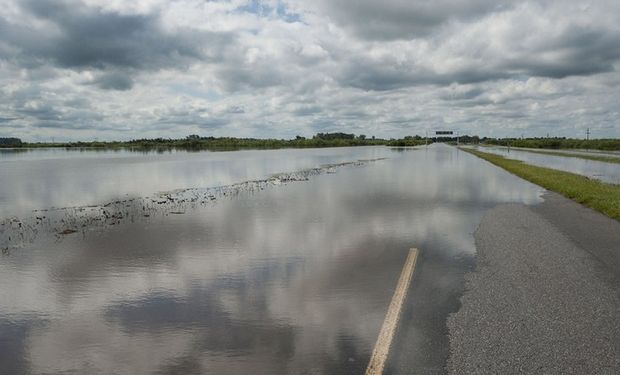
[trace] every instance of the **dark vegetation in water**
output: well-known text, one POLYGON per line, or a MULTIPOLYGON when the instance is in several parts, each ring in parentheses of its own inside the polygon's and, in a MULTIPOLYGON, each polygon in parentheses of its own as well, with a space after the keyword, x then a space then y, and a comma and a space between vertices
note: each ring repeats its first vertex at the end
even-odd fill
POLYGON ((416 146, 425 144, 424 138, 417 136, 408 136, 401 139, 385 139, 345 133, 319 133, 311 138, 307 138, 299 136, 293 139, 267 139, 224 137, 202 137, 198 135, 192 135, 179 139, 158 138, 154 139, 139 139, 127 141, 91 142, 59 142, 51 143, 45 142, 12 144, 3 147, 41 148, 51 147, 66 148, 92 148, 109 149, 120 148, 143 149, 149 150, 154 149, 216 150, 265 149, 339 147, 380 145, 393 146, 416 146))
POLYGON ((268 187, 288 184, 292 182, 307 181, 311 176, 334 173, 340 168, 360 166, 384 159, 378 158, 332 164, 291 172, 277 174, 265 179, 247 181, 225 186, 206 188, 192 188, 177 190, 148 197, 127 198, 96 205, 72 207, 51 208, 33 211, 33 216, 21 218, 15 217, 0 219, 0 248, 3 254, 8 254, 11 250, 33 242, 41 235, 52 235, 59 241, 65 237, 78 234, 85 236, 88 232, 126 223, 130 223, 156 216, 183 215, 189 210, 214 203, 223 198, 233 197, 243 193, 249 194, 263 190, 268 187))
POLYGON ((589 140, 565 138, 527 138, 523 139, 515 138, 504 138, 500 139, 492 138, 484 138, 480 140, 482 144, 517 147, 549 149, 588 149, 595 150, 620 151, 620 139, 595 139, 589 140))

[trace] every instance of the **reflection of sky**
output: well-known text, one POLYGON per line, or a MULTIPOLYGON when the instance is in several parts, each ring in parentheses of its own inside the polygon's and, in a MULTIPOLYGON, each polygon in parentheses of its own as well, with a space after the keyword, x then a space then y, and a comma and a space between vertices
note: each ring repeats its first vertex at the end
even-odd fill
POLYGON ((539 154, 530 152, 517 150, 513 148, 509 149, 504 147, 481 147, 480 151, 495 153, 509 158, 523 161, 530 164, 561 170, 582 175, 609 183, 620 184, 620 164, 610 163, 577 158, 539 154))
MULTIPOLYGON (((177 216, 155 217, 148 222, 123 225, 58 242, 41 241, 2 258, 0 265, 0 332, 6 352, 0 352, 0 364, 10 359, 6 353, 21 355, 20 367, 36 373, 72 371, 94 373, 249 373, 316 373, 363 372, 409 246, 417 246, 423 251, 415 282, 433 293, 413 290, 418 305, 432 305, 445 290, 459 289, 463 272, 445 273, 446 269, 458 271, 457 260, 475 253, 472 235, 485 209, 501 202, 538 203, 540 189, 456 149, 438 145, 421 150, 393 154, 391 159, 356 168, 340 169, 338 173, 312 177, 309 182, 298 182, 227 200, 177 216)), ((433 347, 418 355, 432 358, 433 347)), ((433 332, 415 331, 420 336, 433 332)))
MULTIPOLYGON (((620 157, 620 151, 608 150, 600 150, 578 149, 555 149, 547 150, 549 149, 531 148, 523 148, 519 147, 518 150, 544 151, 551 151, 555 153, 575 154, 582 155, 602 156, 613 157, 620 157)), ((496 147, 500 148, 503 146, 498 146, 496 147)), ((515 149, 514 147, 511 149, 515 149)))
POLYGON ((177 189, 222 186, 254 179, 264 178, 275 173, 293 171, 333 163, 382 157, 390 154, 390 149, 383 147, 359 147, 355 148, 341 148, 216 152, 180 152, 148 153, 123 150, 95 151, 53 149, 33 150, 25 152, 21 150, 0 153, 0 175, 2 179, 0 186, 0 218, 16 215, 20 216, 34 209, 101 204, 124 196, 140 197, 177 189))

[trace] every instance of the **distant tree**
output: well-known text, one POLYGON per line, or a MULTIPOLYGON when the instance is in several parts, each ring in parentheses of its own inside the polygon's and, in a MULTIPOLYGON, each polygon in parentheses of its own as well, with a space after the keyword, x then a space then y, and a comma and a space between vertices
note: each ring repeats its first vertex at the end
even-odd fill
POLYGON ((366 135, 362 134, 357 137, 361 140, 365 140, 366 139, 366 135))
POLYGON ((0 147, 21 147, 22 143, 21 139, 17 138, 0 138, 0 147))
POLYGON ((353 134, 344 133, 340 132, 336 132, 334 133, 318 133, 312 138, 315 139, 327 140, 348 139, 355 139, 355 135, 353 134))
POLYGON ((199 140, 200 138, 200 136, 195 134, 191 134, 193 135, 189 135, 185 138, 188 140, 199 140))

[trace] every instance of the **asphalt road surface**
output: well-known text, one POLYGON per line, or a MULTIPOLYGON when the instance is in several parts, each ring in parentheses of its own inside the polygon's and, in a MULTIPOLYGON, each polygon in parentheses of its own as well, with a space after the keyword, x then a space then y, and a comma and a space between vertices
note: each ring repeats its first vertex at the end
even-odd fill
POLYGON ((487 212, 475 234, 478 260, 476 270, 466 276, 466 291, 462 298, 462 307, 448 319, 450 338, 450 354, 447 367, 450 374, 487 374, 617 374, 620 368, 620 304, 619 283, 620 223, 553 193, 546 193, 545 202, 535 206, 516 204, 500 205, 487 212))

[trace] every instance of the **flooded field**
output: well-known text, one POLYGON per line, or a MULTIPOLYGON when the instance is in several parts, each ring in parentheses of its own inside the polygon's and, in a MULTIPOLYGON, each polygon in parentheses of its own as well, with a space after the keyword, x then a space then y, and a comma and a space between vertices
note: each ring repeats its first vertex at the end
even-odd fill
POLYGON ((363 148, 150 154, 40 151, 1 157, 0 207, 6 224, 0 236, 20 235, 27 223, 31 236, 20 242, 10 239, 0 258, 0 365, 4 374, 149 374, 153 373, 298 374, 364 373, 409 248, 416 247, 421 251, 388 362, 388 373, 443 372, 447 355, 446 316, 457 309, 463 288, 463 274, 475 264, 473 233, 485 211, 501 202, 539 203, 541 189, 453 147, 439 144, 415 149, 363 148), (98 218, 122 211, 122 219, 98 218), (53 207, 70 207, 57 211, 36 211, 53 207), (183 189, 163 196, 156 192, 183 189))
POLYGON ((522 150, 539 151, 550 151, 556 153, 586 155, 595 156, 620 157, 620 151, 606 150, 577 149, 558 149, 524 148, 520 147, 516 148, 511 146, 511 149, 522 150))
MULTIPOLYGON (((472 146, 481 151, 493 153, 501 155, 511 159, 521 160, 529 164, 561 170, 582 175, 609 183, 620 184, 620 164, 609 163, 591 160, 569 157, 539 154, 522 149, 509 148, 505 147, 482 147, 472 146)), ((601 153, 600 155, 615 156, 611 153, 601 153)), ((584 154, 593 154, 592 151, 584 154)))
POLYGON ((274 173, 294 171, 321 165, 361 159, 379 158, 388 154, 390 149, 382 147, 358 147, 353 148, 304 149, 220 152, 190 152, 182 151, 142 152, 123 150, 62 149, 0 150, 0 174, 2 181, 0 188, 0 217, 28 214, 31 210, 57 207, 70 207, 99 204, 118 199, 140 197, 178 189, 215 187, 268 177, 274 173))

